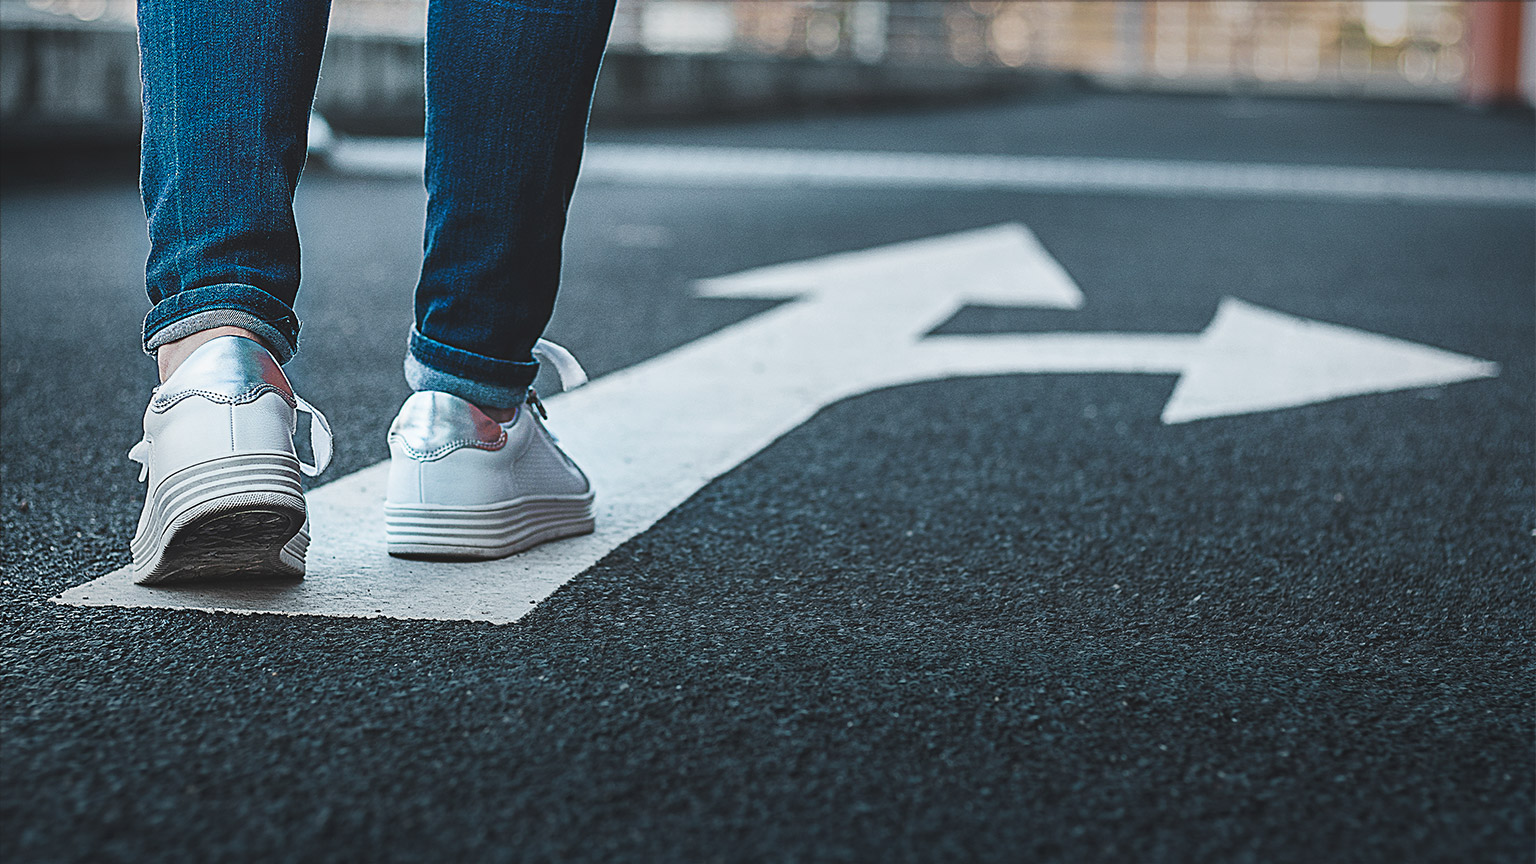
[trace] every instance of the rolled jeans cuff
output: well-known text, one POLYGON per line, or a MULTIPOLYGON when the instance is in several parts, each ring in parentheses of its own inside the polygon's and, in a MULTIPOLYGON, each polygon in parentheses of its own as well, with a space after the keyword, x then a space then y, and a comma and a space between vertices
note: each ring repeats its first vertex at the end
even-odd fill
POLYGON ((237 284, 222 284, 186 290, 162 300, 151 309, 144 322, 143 348, 151 356, 161 346, 201 331, 223 326, 234 326, 250 331, 263 341, 279 363, 286 363, 292 358, 297 348, 300 323, 291 308, 280 300, 253 286, 237 284))
POLYGON ((404 369, 407 382, 413 391, 437 391, 450 393, 484 408, 509 409, 522 404, 539 368, 537 361, 518 362, 495 359, 437 342, 413 329, 410 335, 404 369))

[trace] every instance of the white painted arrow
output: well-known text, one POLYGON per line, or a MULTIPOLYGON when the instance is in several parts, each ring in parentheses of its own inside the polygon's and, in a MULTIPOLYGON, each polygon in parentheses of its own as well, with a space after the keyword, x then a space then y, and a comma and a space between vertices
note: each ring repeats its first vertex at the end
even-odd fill
POLYGON ((512 621, 563 584, 666 515, 711 480, 738 465, 832 402, 887 386, 971 375, 1095 372, 1177 374, 1180 379, 1162 415, 1166 423, 1277 409, 1347 396, 1494 376, 1497 365, 1450 352, 1273 312, 1229 298, 1203 334, 1076 334, 924 336, 966 304, 1079 308, 1082 293, 1026 228, 1013 224, 758 269, 699 283, 703 296, 794 298, 790 302, 549 401, 553 428, 598 489, 598 530, 592 535, 545 545, 505 561, 449 564, 393 560, 384 553, 380 513, 387 465, 377 465, 311 492, 312 541, 307 579, 297 584, 167 588, 134 586, 127 568, 60 595, 70 604, 177 607, 305 614, 512 621))
POLYGON ((1282 409, 1358 395, 1440 385, 1498 375, 1498 364, 1419 344, 1284 314, 1226 297, 1208 328, 1201 334, 1101 334, 977 335, 928 337, 913 347, 910 361, 894 368, 890 384, 957 376, 1041 373, 1128 373, 1179 374, 1179 380, 1160 417, 1167 424, 1282 409))

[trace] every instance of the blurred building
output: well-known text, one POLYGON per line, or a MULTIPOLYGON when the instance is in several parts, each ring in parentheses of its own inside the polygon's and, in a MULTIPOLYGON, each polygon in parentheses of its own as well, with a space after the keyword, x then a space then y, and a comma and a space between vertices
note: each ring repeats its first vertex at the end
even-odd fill
POLYGON ((789 57, 848 58, 870 63, 956 64, 968 67, 1032 67, 1080 72, 1120 85, 1213 89, 1237 86, 1333 95, 1412 95, 1435 98, 1456 98, 1471 67, 1467 21, 1473 4, 1462 2, 1255 2, 1171 2, 974 0, 970 2, 817 2, 813 0, 624 0, 613 37, 615 45, 635 45, 652 52, 737 52, 789 57))
MULTIPOLYGON (((1343 97, 1533 102, 1536 83, 1536 9, 1513 0, 1371 0, 1367 2, 1252 0, 1136 0, 887 2, 883 0, 619 0, 595 114, 647 116, 735 111, 838 102, 897 102, 1017 91, 1030 76, 1082 76, 1107 87, 1343 97)), ((10 138, 16 129, 114 128, 137 122, 138 83, 133 0, 0 0, 0 114, 10 138)), ((419 118, 426 0, 334 0, 331 35, 319 101, 327 113, 419 118)))
MULTIPOLYGON (((620 0, 611 40, 612 47, 658 54, 746 54, 793 58, 844 58, 870 63, 1046 68, 1084 73, 1117 85, 1207 89, 1240 86, 1324 95, 1398 95, 1450 99, 1465 93, 1473 63, 1473 20, 1496 6, 1514 7, 1518 21, 1520 4, 1437 0, 1372 0, 1365 2, 1250 0, 972 0, 968 2, 888 2, 884 0, 620 0)), ((335 25, 338 30, 421 35, 425 4, 419 0, 336 0, 335 25)), ((1536 30, 1528 19, 1507 29, 1536 30)), ((32 0, 100 4, 107 0, 32 0)), ((1536 62, 1527 62, 1528 83, 1536 62)))

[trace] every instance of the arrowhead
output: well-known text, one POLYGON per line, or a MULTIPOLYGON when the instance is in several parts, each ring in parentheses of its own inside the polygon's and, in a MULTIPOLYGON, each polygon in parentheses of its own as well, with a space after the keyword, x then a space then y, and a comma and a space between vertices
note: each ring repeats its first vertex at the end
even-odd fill
POLYGON ((697 291, 703 297, 791 298, 873 286, 893 292, 917 292, 925 296, 948 292, 959 303, 1075 309, 1081 306, 1084 298, 1076 284, 1026 227, 1015 222, 980 229, 765 267, 698 282, 697 291))
POLYGON ((1227 297, 1199 341, 1162 414, 1163 423, 1173 424, 1208 418, 1280 409, 1357 395, 1447 384, 1498 375, 1498 364, 1415 343, 1350 328, 1289 316, 1227 297))

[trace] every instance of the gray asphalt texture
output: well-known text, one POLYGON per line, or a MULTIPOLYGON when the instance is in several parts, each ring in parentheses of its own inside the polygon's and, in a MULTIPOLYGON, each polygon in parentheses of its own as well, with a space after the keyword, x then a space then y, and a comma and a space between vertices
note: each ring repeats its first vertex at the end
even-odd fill
MULTIPOLYGON (((1170 427, 1157 420, 1173 377, 1036 375, 939 382, 876 392, 835 405, 705 489, 511 626, 56 607, 47 598, 123 565, 143 493, 127 451, 154 378, 137 345, 145 239, 132 167, 115 163, 38 174, 11 166, 2 203, 3 575, 0 586, 0 860, 29 861, 1531 861, 1533 856, 1536 390, 1536 229, 1531 208, 1020 193, 797 189, 717 190, 588 182, 577 192, 562 299, 550 332, 600 376, 767 309, 767 302, 691 298, 691 279, 1014 220, 1029 224, 1087 295, 1079 312, 966 308, 943 332, 1201 331, 1224 296, 1500 362, 1499 378, 1170 427)), ((1084 95, 1019 104, 592 133, 595 141, 1090 155, 1532 171, 1532 114, 1423 105, 1084 95)), ((297 203, 305 252, 302 353, 288 368, 301 393, 328 413, 338 435, 333 479, 387 457, 383 434, 406 390, 400 373, 425 197, 414 181, 351 178, 317 170, 305 176, 297 203)))

